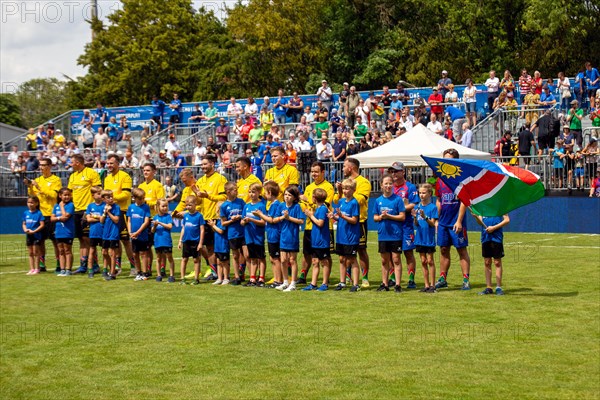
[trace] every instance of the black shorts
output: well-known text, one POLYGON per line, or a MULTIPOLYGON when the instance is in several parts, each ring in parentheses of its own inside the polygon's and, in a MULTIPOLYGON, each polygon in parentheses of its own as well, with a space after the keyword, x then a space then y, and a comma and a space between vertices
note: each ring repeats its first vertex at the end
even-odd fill
POLYGON ((65 244, 72 245, 74 239, 72 238, 56 238, 56 242, 61 244, 65 244))
POLYGON ((269 243, 267 244, 268 248, 268 251, 271 258, 275 258, 276 259, 280 257, 280 244, 278 243, 269 243))
POLYGON ((132 245, 132 249, 134 253, 142 252, 147 251, 151 248, 150 247, 149 241, 145 241, 134 239, 131 240, 132 245))
POLYGON ((103 245, 103 240, 100 238, 90 238, 90 245, 91 247, 95 247, 99 246, 102 247, 103 245))
POLYGON ((154 233, 149 230, 151 229, 148 229, 148 238, 149 246, 152 247, 154 246, 154 233))
POLYGON ((47 239, 54 241, 55 239, 54 233, 55 227, 55 223, 50 220, 51 217, 45 217, 45 221, 44 227, 42 231, 42 240, 49 240, 47 239))
POLYGON ((230 253, 215 252, 214 254, 218 260, 223 262, 226 261, 230 260, 230 253))
POLYGON ((435 253, 436 249, 436 247, 434 246, 428 247, 430 246, 423 246, 417 245, 415 249, 416 252, 421 254, 425 253, 427 254, 431 254, 435 253))
POLYGON ((564 168, 560 167, 562 168, 553 168, 553 173, 554 177, 559 177, 559 178, 563 176, 564 174, 564 168))
POLYGON ((336 253, 341 256, 352 257, 356 257, 358 248, 358 245, 351 245, 337 244, 336 247, 336 253))
POLYGON ((85 211, 77 211, 74 213, 75 233, 75 237, 79 239, 85 237, 89 237, 89 225, 87 221, 84 217, 85 211))
POLYGON ((198 244, 198 242, 192 241, 185 241, 183 242, 182 251, 182 257, 185 258, 198 258, 199 256, 199 251, 197 250, 198 244))
POLYGON ((494 241, 490 241, 482 243, 482 257, 487 258, 500 259, 504 257, 503 243, 493 242, 494 241))
MULTIPOLYGON (((205 225, 203 242, 203 246, 210 247, 214 247, 214 231, 207 225, 205 225)), ((215 219, 214 222, 216 223, 218 220, 215 219)))
POLYGON ((358 249, 366 249, 367 247, 367 238, 368 230, 367 221, 363 221, 365 222, 360 222, 360 231, 361 235, 359 241, 358 249))
POLYGON ((159 127, 160 129, 160 125, 162 124, 162 117, 160 116, 152 116, 152 121, 154 121, 159 127))
POLYGON ((329 248, 313 248, 312 251, 312 256, 313 260, 315 258, 321 260, 331 258, 331 253, 329 248))
POLYGON ((122 213, 119 217, 119 224, 120 240, 129 240, 130 238, 125 217, 126 216, 122 213))
POLYGON ((394 253, 401 254, 402 252, 402 243, 399 239, 399 241, 379 241, 378 246, 379 244, 378 252, 381 253, 394 253))
POLYGON ((118 249, 119 247, 119 240, 103 240, 102 243, 102 248, 105 249, 118 249))
MULTIPOLYGON (((242 248, 245 244, 245 239, 244 237, 241 237, 237 238, 229 239, 229 245, 232 250, 237 250, 242 249, 242 248)), ((206 245, 206 232, 205 235, 205 242, 204 242, 206 245)))
POLYGON ((35 235, 31 234, 26 234, 26 244, 27 246, 40 245, 42 242, 42 238, 35 238, 35 235))
POLYGON ((155 250, 156 253, 159 254, 172 254, 172 247, 156 247, 155 250))
POLYGON ((547 136, 538 136, 538 148, 541 150, 547 149, 555 146, 550 146, 551 139, 550 136, 546 135, 547 136))
POLYGON ((312 243, 311 238, 311 234, 312 230, 305 230, 304 232, 302 249, 303 254, 308 255, 312 255, 313 253, 312 243))
POLYGON ((180 121, 180 119, 178 115, 171 115, 169 118, 169 122, 172 123, 179 123, 180 121))
POLYGON ((265 250, 264 245, 252 244, 247 244, 248 251, 248 255, 249 259, 264 259, 265 257, 265 250))
POLYGON ((588 87, 587 94, 588 92, 588 97, 591 98, 595 98, 597 89, 593 88, 595 89, 589 89, 588 87))

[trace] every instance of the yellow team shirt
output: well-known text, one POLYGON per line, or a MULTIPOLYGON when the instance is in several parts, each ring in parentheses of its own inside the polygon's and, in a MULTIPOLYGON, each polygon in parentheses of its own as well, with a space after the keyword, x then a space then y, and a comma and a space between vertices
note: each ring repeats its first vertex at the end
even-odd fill
POLYGON ((33 185, 28 188, 28 195, 34 195, 38 197, 40 201, 40 210, 45 217, 51 217, 54 206, 57 204, 57 198, 58 192, 62 187, 61 179, 55 175, 51 175, 47 178, 42 175, 34 180, 39 185, 39 189, 33 185))
POLYGON ((286 164, 281 168, 273 167, 268 170, 265 175, 265 181, 271 180, 277 183, 280 188, 280 192, 278 200, 283 201, 283 195, 284 191, 288 186, 293 185, 298 185, 299 181, 298 170, 290 165, 286 164))
MULTIPOLYGON (((325 190, 327 197, 325 201, 327 207, 331 210, 331 206, 334 196, 334 188, 332 184, 326 180, 323 180, 321 183, 317 184, 314 182, 307 186, 303 194, 307 197, 307 202, 301 202, 300 204, 303 211, 309 208, 314 211, 316 207, 312 200, 312 196, 315 189, 319 188, 325 190)), ((313 222, 310 218, 306 218, 306 223, 305 230, 311 230, 313 226, 313 222)))
POLYGON ((145 201, 150 208, 151 214, 152 217, 156 215, 156 205, 158 200, 166 197, 165 194, 164 188, 155 178, 149 183, 143 182, 139 184, 138 188, 144 190, 145 194, 145 201))
POLYGON ((35 133, 31 133, 33 134, 27 134, 26 136, 27 140, 31 143, 31 148, 32 150, 36 150, 37 148, 37 134, 35 133))
POLYGON ((55 135, 54 138, 54 146, 57 147, 64 147, 65 141, 66 143, 66 138, 61 134, 59 135, 55 135))
POLYGON ((73 191, 73 202, 75 207, 75 211, 85 211, 88 205, 94 201, 90 190, 92 186, 100 186, 101 182, 99 174, 93 169, 87 167, 79 172, 75 171, 71 173, 68 183, 68 187, 73 191))
MULTIPOLYGON (((183 189, 183 190, 181 194, 180 201, 176 207, 174 211, 175 212, 183 212, 186 210, 185 207, 185 201, 188 196, 193 196, 197 197, 195 193, 193 192, 192 187, 193 186, 188 186, 183 189)), ((202 212, 202 202, 198 201, 196 209, 199 212, 204 216, 202 212)), ((198 200, 202 200, 200 199, 198 198, 198 200)))
POLYGON ((202 191, 206 191, 209 197, 201 199, 202 209, 203 216, 205 220, 212 220, 221 218, 217 209, 217 203, 226 200, 225 188, 224 187, 227 182, 226 178, 218 173, 214 172, 209 178, 205 175, 196 181, 196 186, 202 191))
POLYGON ((131 203, 132 178, 129 174, 121 170, 120 170, 115 174, 107 174, 104 180, 104 190, 112 190, 115 203, 118 204, 121 210, 124 215, 131 203))
POLYGON ((263 184, 254 174, 250 174, 247 178, 240 178, 237 182, 238 198, 242 199, 244 202, 248 203, 250 202, 249 189, 252 184, 256 183, 263 184))
MULTIPOLYGON (((359 203, 360 211, 359 222, 365 222, 368 217, 368 203, 371 191, 371 186, 370 181, 365 178, 361 175, 359 175, 355 178, 356 186, 356 190, 353 196, 359 203)), ((338 202, 342 194, 337 192, 334 198, 334 202, 338 202)))

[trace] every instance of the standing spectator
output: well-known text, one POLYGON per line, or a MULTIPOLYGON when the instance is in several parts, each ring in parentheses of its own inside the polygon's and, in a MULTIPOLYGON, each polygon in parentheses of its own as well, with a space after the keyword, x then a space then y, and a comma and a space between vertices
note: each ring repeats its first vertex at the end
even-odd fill
MULTIPOLYGON (((313 123, 315 119, 315 115, 311 112, 311 108, 310 106, 306 106, 304 110, 304 114, 301 116, 304 117, 306 121, 304 122, 307 124, 311 124, 313 123)), ((302 117, 301 119, 301 124, 302 122, 302 117)))
POLYGON ((438 121, 438 118, 436 113, 432 113, 430 122, 427 125, 427 129, 439 135, 443 135, 443 127, 440 121, 438 121))
POLYGON ((173 184, 171 176, 167 175, 165 178, 165 182, 163 186, 165 197, 169 203, 176 200, 179 194, 179 191, 176 185, 173 184))
POLYGON ((549 109, 553 108, 556 103, 556 100, 553 94, 550 90, 549 86, 545 85, 543 88, 543 92, 540 96, 540 103, 541 107, 545 109, 549 109))
MULTIPOLYGON (((244 108, 244 114, 247 118, 249 117, 254 121, 258 118, 259 110, 258 106, 255 101, 255 99, 251 96, 247 98, 247 103, 244 108)), ((268 109, 268 106, 265 108, 268 109)))
POLYGON ((463 130, 463 134, 461 135, 460 142, 461 145, 466 147, 471 148, 472 144, 472 141, 473 133, 471 130, 468 122, 467 122, 465 123, 464 123, 462 128, 463 130))
POLYGON ((392 96, 392 100, 390 104, 389 111, 390 109, 389 113, 393 114, 394 119, 398 119, 400 115, 400 113, 402 109, 402 103, 399 99, 397 93, 393 93, 392 96))
POLYGON ((173 99, 169 105, 170 111, 170 115, 169 120, 168 129, 171 129, 172 125, 179 124, 181 120, 181 116, 182 104, 179 98, 178 93, 173 93, 173 99))
POLYGON ((218 118, 218 111, 216 107, 214 107, 213 101, 209 99, 207 108, 204 112, 204 120, 211 125, 214 125, 215 120, 218 118))
POLYGON ((173 157, 173 152, 176 150, 181 150, 180 144, 179 143, 176 139, 174 134, 169 134, 169 139, 165 144, 164 148, 166 152, 167 157, 173 162, 174 158, 173 157))
POLYGON ((288 108, 288 101, 284 97, 284 91, 280 88, 278 91, 278 96, 276 101, 273 106, 275 121, 280 130, 280 135, 283 137, 285 133, 285 126, 287 118, 286 116, 288 108))
POLYGON ((348 98, 350 94, 349 84, 345 81, 343 84, 343 89, 340 91, 339 96, 339 108, 340 114, 342 118, 348 118, 348 98))
POLYGON ((326 136, 329 130, 329 124, 326 120, 326 116, 324 114, 320 114, 318 118, 318 122, 315 126, 315 135, 317 139, 319 139, 324 135, 326 136))
POLYGON ((532 82, 533 82, 531 76, 528 74, 526 69, 522 69, 521 72, 518 83, 519 83, 520 100, 520 104, 524 104, 525 96, 530 93, 532 82))
POLYGON ((454 84, 451 83, 447 85, 448 90, 445 95, 444 99, 445 103, 454 103, 458 101, 458 96, 457 92, 454 91, 454 84))
POLYGON ((449 89, 448 85, 452 83, 452 81, 448 76, 448 72, 444 69, 441 74, 442 75, 441 79, 438 80, 438 82, 437 86, 439 91, 442 96, 442 98, 445 98, 446 94, 449 90, 449 89))
POLYGON ((449 117, 452 122, 452 128, 454 137, 459 137, 462 132, 462 126, 465 121, 466 123, 465 114, 463 111, 456 107, 452 106, 448 106, 446 109, 446 116, 449 117))
POLYGON ((193 165, 195 166, 199 166, 203 157, 207 154, 207 149, 203 145, 202 141, 198 139, 196 143, 198 145, 194 148, 193 153, 193 165))
MULTIPOLYGON (((149 153, 149 155, 155 156, 154 153, 155 151, 152 145, 148 143, 148 139, 144 137, 141 139, 140 154, 139 152, 140 156, 140 160, 145 153, 149 153)), ((142 163, 143 166, 146 163, 142 163)))
POLYGON ((410 97, 406 90, 404 86, 403 81, 399 81, 397 84, 397 88, 398 100, 404 104, 402 105, 407 105, 410 99, 410 97))
POLYGON ((495 109, 493 107, 495 99, 498 98, 500 81, 495 75, 495 71, 491 70, 489 73, 489 77, 485 83, 487 90, 488 112, 492 113, 491 112, 495 109))
POLYGON ((567 117, 568 126, 573 134, 577 145, 581 148, 583 146, 582 125, 583 113, 584 115, 583 109, 579 108, 579 104, 577 100, 570 101, 571 107, 568 112, 567 117))
POLYGON ((243 110, 240 104, 236 102, 235 96, 230 98, 230 103, 227 107, 227 115, 231 118, 238 118, 243 114, 243 110))
POLYGON ((95 113, 93 117, 93 123, 96 124, 100 124, 100 125, 104 130, 108 126, 109 118, 109 114, 107 110, 103 107, 101 103, 97 103, 97 107, 95 111, 95 113))
POLYGON ((360 106, 360 102, 362 101, 362 97, 356 91, 355 86, 350 87, 350 92, 348 98, 348 116, 346 117, 348 120, 348 124, 350 129, 354 129, 356 118, 356 114, 355 110, 360 106))
POLYGON ((19 156, 18 151, 18 147, 17 145, 13 145, 11 150, 12 150, 10 154, 9 154, 7 158, 9 163, 9 168, 14 171, 14 167, 17 162, 19 156))
POLYGON ((28 133, 25 138, 27 147, 27 150, 32 151, 36 151, 37 149, 37 135, 34 129, 35 128, 29 128, 28 133))
POLYGON ((476 97, 477 89, 473 82, 471 78, 466 80, 467 86, 464 90, 463 95, 463 100, 466 105, 466 115, 470 126, 475 126, 477 122, 476 101, 476 97))
POLYGON ((532 90, 537 94, 541 96, 543 89, 543 80, 539 71, 534 71, 534 76, 532 82, 532 90))
POLYGON ((192 130, 192 134, 194 134, 198 132, 198 128, 202 121, 205 119, 203 111, 200 105, 201 104, 195 104, 194 108, 189 119, 189 122, 193 128, 192 130))
POLYGON ((530 129, 530 125, 526 122, 521 129, 518 134, 518 147, 519 155, 526 157, 523 159, 525 166, 525 168, 528 169, 530 164, 531 158, 531 149, 533 148, 535 154, 535 144, 534 137, 530 129))
POLYGON ((130 169, 136 169, 140 168, 140 163, 138 159, 133 155, 133 151, 131 147, 128 147, 125 152, 125 155, 120 165, 121 168, 130 169))
POLYGON ((552 148, 554 147, 554 142, 555 138, 553 132, 554 119, 551 114, 551 110, 546 110, 544 114, 533 124, 531 126, 531 131, 534 133, 537 127, 538 152, 538 156, 540 156, 544 153, 548 152, 552 148))
POLYGON ((332 147, 333 149, 333 153, 332 162, 340 162, 345 160, 346 156, 346 151, 347 143, 342 137, 341 131, 335 134, 335 140, 332 147))
POLYGON ((288 106, 288 110, 291 115, 292 121, 294 123, 299 123, 304 109, 304 104, 303 100, 299 97, 297 92, 294 92, 292 97, 289 102, 288 106))
POLYGON ((267 137, 266 136, 270 131, 274 123, 274 115, 272 111, 267 107, 262 106, 260 114, 260 124, 262 127, 263 133, 263 137, 267 137))
POLYGON ((583 104, 584 103, 587 91, 586 86, 585 73, 585 69, 583 66, 579 71, 575 78, 574 87, 574 93, 579 104, 583 104))
POLYGON ((327 81, 326 80, 322 80, 321 84, 323 85, 318 89, 316 94, 321 101, 323 105, 327 110, 328 111, 331 109, 333 97, 332 89, 329 86, 327 81))
MULTIPOLYGON (((216 128, 216 134, 218 143, 223 144, 227 143, 229 140, 229 134, 230 130, 228 125, 225 123, 227 122, 225 118, 219 118, 219 124, 216 128)), ((241 135, 240 138, 241 140, 241 135)))
POLYGON ((164 101, 159 99, 157 95, 153 95, 151 102, 152 111, 152 115, 151 119, 155 122, 159 130, 162 128, 163 122, 163 115, 166 104, 164 101))
POLYGON ((558 90, 560 94, 561 101, 560 110, 562 112, 567 112, 568 108, 569 101, 571 97, 570 82, 569 78, 565 76, 564 72, 558 72, 558 90))
POLYGON ((600 87, 600 75, 597 69, 593 67, 589 61, 585 63, 586 70, 585 75, 588 96, 590 99, 590 109, 596 109, 595 101, 596 97, 596 92, 600 87))
POLYGON ((88 122, 83 128, 81 131, 81 137, 83 148, 92 148, 94 144, 94 133, 93 128, 91 122, 88 122))
POLYGON ((500 89, 508 94, 509 93, 513 93, 514 95, 514 90, 515 86, 513 77, 509 70, 505 70, 503 78, 500 83, 500 89))
POLYGON ((429 97, 427 101, 431 107, 431 113, 436 115, 438 120, 442 120, 443 116, 444 108, 441 104, 444 100, 444 98, 436 86, 435 88, 434 86, 432 94, 429 97))

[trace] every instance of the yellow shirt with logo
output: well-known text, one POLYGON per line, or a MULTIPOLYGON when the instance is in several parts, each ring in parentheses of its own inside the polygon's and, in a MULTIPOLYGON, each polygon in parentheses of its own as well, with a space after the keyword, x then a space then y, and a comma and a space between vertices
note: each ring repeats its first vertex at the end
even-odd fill
POLYGON ((271 180, 277 183, 280 188, 280 192, 278 200, 283 201, 283 197, 284 191, 288 186, 293 185, 298 185, 299 181, 299 177, 297 169, 286 163, 282 168, 273 167, 268 170, 265 175, 265 181, 271 180))
MULTIPOLYGON (((176 207, 174 211, 175 212, 183 212, 186 210, 185 207, 185 200, 186 200, 188 196, 193 196, 197 197, 195 193, 193 192, 192 187, 193 186, 186 186, 183 190, 181 194, 180 201, 176 207)), ((200 198, 197 198, 197 208, 196 206, 197 211, 204 215, 202 212, 202 203, 200 198)))
POLYGON ((138 188, 144 190, 145 194, 145 201, 150 208, 151 214, 152 217, 156 215, 156 204, 159 199, 165 198, 165 193, 163 185, 161 185, 155 178, 149 183, 143 182, 139 184, 138 188))
POLYGON ((252 184, 256 183, 263 184, 255 175, 251 174, 246 178, 240 178, 237 182, 238 198, 242 199, 246 203, 250 202, 249 189, 252 184))
MULTIPOLYGON (((368 203, 372 187, 370 181, 365 178, 361 175, 359 175, 354 179, 356 183, 356 190, 353 196, 358 202, 360 207, 360 213, 359 220, 361 223, 366 221, 368 217, 368 203)), ((334 202, 338 202, 342 193, 336 193, 334 198, 334 202)))
POLYGON ((45 217, 51 217, 53 209, 57 202, 58 191, 62 188, 62 183, 60 178, 55 175, 51 175, 47 178, 42 175, 34 180, 39 185, 39 189, 32 184, 28 189, 28 195, 34 195, 38 197, 40 201, 40 210, 45 217))
MULTIPOLYGON (((326 180, 323 180, 321 183, 317 184, 314 182, 307 186, 304 192, 304 196, 307 198, 307 202, 301 202, 300 204, 303 211, 310 207, 313 211, 317 208, 312 198, 314 190, 318 188, 323 189, 327 193, 327 197, 325 201, 327 207, 331 210, 331 206, 334 196, 334 188, 332 184, 326 180)), ((312 220, 310 218, 306 218, 306 223, 305 230, 311 230, 313 226, 312 220)))
POLYGON ((212 220, 220 218, 218 209, 217 208, 217 203, 226 200, 225 188, 224 187, 228 180, 222 175, 215 172, 209 178, 205 175, 200 178, 196 183, 196 186, 202 191, 206 191, 209 197, 201 199, 202 209, 203 216, 205 220, 212 220))
POLYGON ((114 200, 119 206, 123 215, 126 211, 131 203, 132 178, 129 174, 121 170, 120 170, 115 174, 107 174, 104 180, 104 190, 112 190, 114 200))
POLYGON ((101 182, 99 174, 93 169, 87 167, 78 172, 74 170, 69 177, 68 186, 73 192, 73 202, 75 207, 75 211, 85 211, 88 205, 94 201, 90 190, 92 186, 100 186, 101 182))

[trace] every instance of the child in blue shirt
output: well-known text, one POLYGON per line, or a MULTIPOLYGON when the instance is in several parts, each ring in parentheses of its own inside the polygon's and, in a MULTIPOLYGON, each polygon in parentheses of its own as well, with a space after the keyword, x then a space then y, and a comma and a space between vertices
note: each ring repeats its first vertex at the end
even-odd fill
POLYGON ((243 212, 241 224, 245 227, 245 240, 248 251, 248 255, 250 266, 250 279, 246 286, 253 287, 251 286, 265 287, 266 260, 264 243, 265 237, 265 221, 256 215, 254 211, 259 210, 262 214, 266 213, 266 204, 260 197, 262 190, 262 185, 259 183, 252 183, 249 188, 249 192, 250 202, 245 205, 243 212), (257 271, 259 275, 257 280, 257 271))
POLYGON ((376 291, 389 291, 389 276, 393 269, 395 276, 395 285, 394 289, 396 293, 401 292, 402 262, 401 263, 402 246, 402 242, 404 227, 403 222, 405 219, 405 207, 403 199, 393 192, 394 184, 393 175, 387 174, 382 177, 382 195, 375 202, 374 221, 378 223, 379 252, 382 260, 382 283, 376 291))
POLYGON ((492 288, 492 274, 491 269, 492 259, 495 266, 496 286, 495 295, 505 295, 502 286, 502 258, 504 257, 503 240, 503 227, 509 224, 510 220, 509 216, 505 214, 501 217, 484 217, 473 215, 482 228, 481 232, 482 254, 484 261, 485 269, 486 289, 478 294, 483 295, 495 294, 492 288))
POLYGON ((151 211, 145 200, 146 193, 143 189, 135 188, 131 191, 133 203, 128 208, 126 215, 128 217, 127 222, 128 230, 131 240, 134 257, 136 266, 141 266, 141 270, 138 269, 135 281, 147 280, 150 275, 149 256, 150 245, 148 228, 150 224, 151 211))
POLYGON ((280 257, 280 224, 274 221, 281 213, 280 209, 283 204, 278 199, 280 188, 276 182, 270 181, 264 183, 264 194, 265 198, 270 205, 266 214, 260 209, 253 210, 253 214, 266 221, 266 231, 267 243, 271 264, 273 271, 273 282, 268 288, 276 288, 284 283, 284 271, 281 264, 280 257))
POLYGON ((357 260, 357 252, 361 234, 359 220, 360 211, 358 202, 353 196, 356 189, 356 180, 349 178, 342 181, 342 188, 343 196, 338 203, 339 208, 328 216, 338 222, 337 231, 336 252, 340 257, 340 282, 334 290, 339 291, 346 287, 346 269, 351 268, 352 285, 351 292, 356 292, 360 290, 358 283, 360 270, 357 260))
POLYGON ((168 260, 169 264, 169 274, 168 283, 174 283, 175 281, 174 260, 172 254, 172 243, 171 232, 173 225, 172 215, 169 212, 168 200, 164 199, 158 199, 156 205, 157 213, 153 218, 151 230, 154 235, 154 245, 157 256, 157 268, 159 272, 156 281, 161 282, 163 277, 165 274, 165 265, 168 260))
POLYGON ((228 285, 230 282, 229 278, 230 276, 230 246, 228 236, 227 227, 224 227, 221 220, 207 220, 206 222, 215 233, 214 238, 214 252, 218 262, 217 269, 217 279, 212 285, 228 285))
POLYGON ((416 252, 419 253, 424 277, 424 287, 420 292, 429 293, 436 293, 435 284, 436 271, 435 262, 433 256, 435 252, 436 243, 435 240, 435 227, 438 216, 438 211, 437 207, 431 200, 433 193, 433 187, 428 183, 420 184, 419 191, 420 202, 413 210, 414 224, 416 228, 416 234, 415 238, 416 252))
POLYGON ((280 208, 280 216, 274 219, 274 222, 281 223, 280 240, 281 264, 285 266, 289 263, 292 271, 292 283, 285 279, 282 285, 279 286, 275 289, 289 292, 296 290, 296 284, 298 272, 297 257, 299 250, 299 233, 300 227, 304 222, 304 215, 299 204, 300 191, 296 185, 289 185, 284 192, 284 203, 280 208))
POLYGON ((23 231, 26 235, 26 245, 28 250, 30 271, 26 274, 28 275, 40 274, 39 263, 41 252, 42 234, 45 224, 45 219, 40 210, 40 202, 38 196, 29 196, 27 202, 28 209, 23 213, 22 224, 23 231))
POLYGON ((72 191, 68 188, 62 188, 58 194, 60 202, 54 206, 53 212, 50 220, 55 223, 55 236, 59 253, 59 260, 61 271, 57 276, 68 276, 72 275, 72 266, 73 262, 72 245, 75 234, 74 214, 75 210, 72 200, 72 191))
POLYGON ((311 283, 302 290, 307 291, 313 290, 324 291, 328 290, 332 262, 330 251, 330 228, 328 215, 329 211, 325 203, 327 196, 327 192, 319 187, 313 191, 312 201, 316 206, 314 211, 308 207, 303 211, 312 222, 313 226, 311 233, 312 263, 313 269, 311 283), (323 270, 323 282, 321 286, 317 288, 317 284, 321 263, 323 270))
POLYGON ((555 188, 563 188, 563 182, 565 159, 566 155, 565 154, 564 142, 561 138, 556 141, 556 147, 553 149, 551 149, 553 160, 553 176, 552 181, 555 188))
POLYGON ((110 271, 104 278, 108 281, 116 279, 116 269, 117 253, 119 248, 120 228, 119 224, 121 213, 120 207, 115 203, 112 190, 104 190, 100 193, 105 204, 105 207, 100 218, 100 223, 103 224, 102 243, 104 265, 104 269, 110 271))
POLYGON ((191 194, 185 200, 185 207, 187 211, 183 216, 182 229, 178 245, 178 249, 182 249, 182 258, 180 271, 181 273, 181 284, 185 285, 186 268, 189 258, 193 258, 194 266, 194 280, 191 285, 199 285, 200 262, 199 255, 203 245, 204 237, 204 229, 205 221, 202 214, 197 211, 197 198, 191 194))
POLYGON ((227 200, 220 206, 220 214, 222 225, 226 229, 227 237, 229 241, 229 246, 232 251, 233 255, 234 280, 232 285, 238 285, 241 283, 240 272, 241 266, 245 261, 242 252, 244 246, 246 245, 245 240, 245 230, 241 223, 245 202, 238 197, 237 185, 233 182, 229 182, 225 184, 225 189, 227 200))
MULTIPOLYGON (((102 199, 102 188, 99 186, 94 186, 90 189, 94 202, 88 205, 85 214, 85 218, 89 225, 89 234, 90 244, 88 258, 88 264, 89 278, 93 278, 96 271, 94 271, 94 264, 98 257, 97 248, 99 245, 102 249, 102 244, 103 224, 99 221, 105 209, 105 205, 102 199)), ((102 276, 106 277, 109 272, 105 269, 102 276)))

